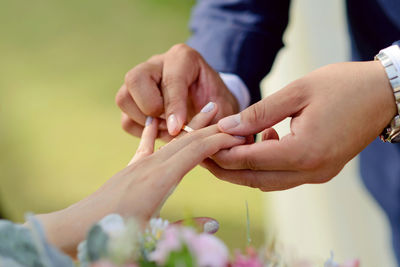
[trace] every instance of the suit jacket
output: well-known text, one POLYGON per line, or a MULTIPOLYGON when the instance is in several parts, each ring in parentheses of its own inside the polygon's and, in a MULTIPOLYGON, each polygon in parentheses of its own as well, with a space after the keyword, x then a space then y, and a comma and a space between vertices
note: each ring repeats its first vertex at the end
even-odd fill
MULTIPOLYGON (((202 54, 210 65, 218 71, 235 74, 242 78, 250 91, 252 104, 261 99, 259 85, 260 81, 270 70, 277 52, 283 45, 282 36, 288 22, 290 0, 199 0, 193 11, 190 26, 193 34, 188 43, 202 54)), ((379 51, 400 39, 400 0, 347 0, 346 5, 353 60, 372 60, 379 51)), ((361 153, 360 161, 361 175, 365 185, 386 213, 392 229, 393 249, 400 264, 400 144, 386 144, 376 140, 361 153)))

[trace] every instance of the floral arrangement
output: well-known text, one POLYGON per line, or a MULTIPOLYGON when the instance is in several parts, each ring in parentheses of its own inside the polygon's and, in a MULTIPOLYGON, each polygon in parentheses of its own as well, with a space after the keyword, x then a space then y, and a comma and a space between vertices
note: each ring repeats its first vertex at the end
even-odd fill
MULTIPOLYGON (((304 267, 315 266, 305 262, 288 262, 271 247, 257 250, 249 246, 245 253, 238 251, 231 257, 225 244, 214 235, 198 231, 194 225, 180 225, 170 224, 166 221, 161 219, 152 219, 147 228, 143 231, 134 219, 125 219, 116 214, 111 214, 102 219, 91 228, 87 235, 87 239, 78 245, 78 262, 75 262, 69 257, 47 243, 42 227, 33 215, 27 218, 31 227, 29 228, 6 221, 0 221, 0 267, 20 267, 24 266, 51 267, 71 267, 75 266, 88 267, 152 267, 161 266, 170 267, 174 266, 183 267, 277 267, 289 266, 304 267)), ((348 262, 342 265, 335 263, 332 256, 324 263, 323 267, 359 267, 358 260, 348 262)))

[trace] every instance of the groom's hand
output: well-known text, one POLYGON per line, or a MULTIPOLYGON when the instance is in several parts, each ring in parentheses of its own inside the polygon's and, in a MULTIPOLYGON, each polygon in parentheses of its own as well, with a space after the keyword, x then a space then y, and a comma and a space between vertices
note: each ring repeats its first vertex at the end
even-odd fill
POLYGON ((257 143, 240 145, 218 153, 214 157, 214 161, 206 160, 205 164, 207 168, 219 178, 235 183, 259 188, 264 191, 279 190, 285 189, 306 183, 320 183, 328 181, 340 171, 344 165, 376 138, 397 112, 392 90, 385 72, 379 61, 358 63, 343 63, 331 65, 321 68, 290 84, 278 92, 251 106, 240 113, 220 120, 218 124, 221 131, 234 135, 239 135, 243 136, 262 132, 262 141, 257 143), (291 133, 280 139, 276 132, 271 127, 287 117, 291 117, 291 133))
POLYGON ((125 81, 116 96, 116 102, 123 112, 122 127, 129 133, 136 136, 140 136, 147 116, 159 117, 161 115, 165 116, 166 123, 160 123, 159 129, 164 131, 160 135, 166 134, 167 128, 169 134, 175 136, 180 132, 183 124, 189 121, 206 104, 211 101, 216 102, 220 110, 212 123, 216 123, 221 118, 238 112, 239 108, 237 101, 227 88, 217 73, 209 66, 198 52, 183 43, 174 46, 164 54, 153 56, 147 61, 136 66, 126 74, 125 81))

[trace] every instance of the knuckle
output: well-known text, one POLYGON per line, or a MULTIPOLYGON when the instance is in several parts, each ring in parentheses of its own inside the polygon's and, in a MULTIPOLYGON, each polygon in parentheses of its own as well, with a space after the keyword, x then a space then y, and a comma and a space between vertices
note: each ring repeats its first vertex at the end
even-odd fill
POLYGON ((127 99, 130 97, 129 94, 130 93, 126 90, 119 90, 115 97, 115 101, 118 106, 122 109, 125 107, 127 99))
POLYGON ((255 159, 253 157, 249 156, 248 157, 244 157, 245 162, 245 166, 249 169, 253 170, 257 170, 259 169, 255 159))
POLYGON ((171 47, 170 52, 170 53, 174 54, 178 54, 181 55, 189 60, 195 60, 199 58, 200 58, 200 54, 197 51, 186 44, 182 43, 180 43, 171 47))
POLYGON ((179 43, 174 45, 170 48, 171 53, 172 52, 187 52, 185 51, 190 50, 193 48, 190 48, 187 44, 183 43, 179 43))
POLYGON ((151 64, 146 62, 144 62, 139 64, 132 69, 126 73, 125 78, 125 84, 131 88, 136 86, 141 82, 142 78, 146 76, 145 74, 149 72, 151 69, 151 64))
POLYGON ((267 113, 265 107, 264 109, 264 104, 261 100, 261 102, 254 104, 252 108, 248 109, 247 120, 249 123, 250 124, 257 123, 255 122, 261 121, 265 121, 267 118, 267 113))

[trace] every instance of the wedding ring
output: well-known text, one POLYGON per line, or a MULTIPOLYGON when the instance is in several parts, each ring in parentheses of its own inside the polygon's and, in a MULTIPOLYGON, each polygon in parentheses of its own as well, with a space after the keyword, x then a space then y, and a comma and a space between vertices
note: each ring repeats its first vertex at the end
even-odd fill
POLYGON ((188 133, 193 131, 195 130, 190 127, 186 125, 185 124, 182 128, 182 130, 186 131, 188 133))

